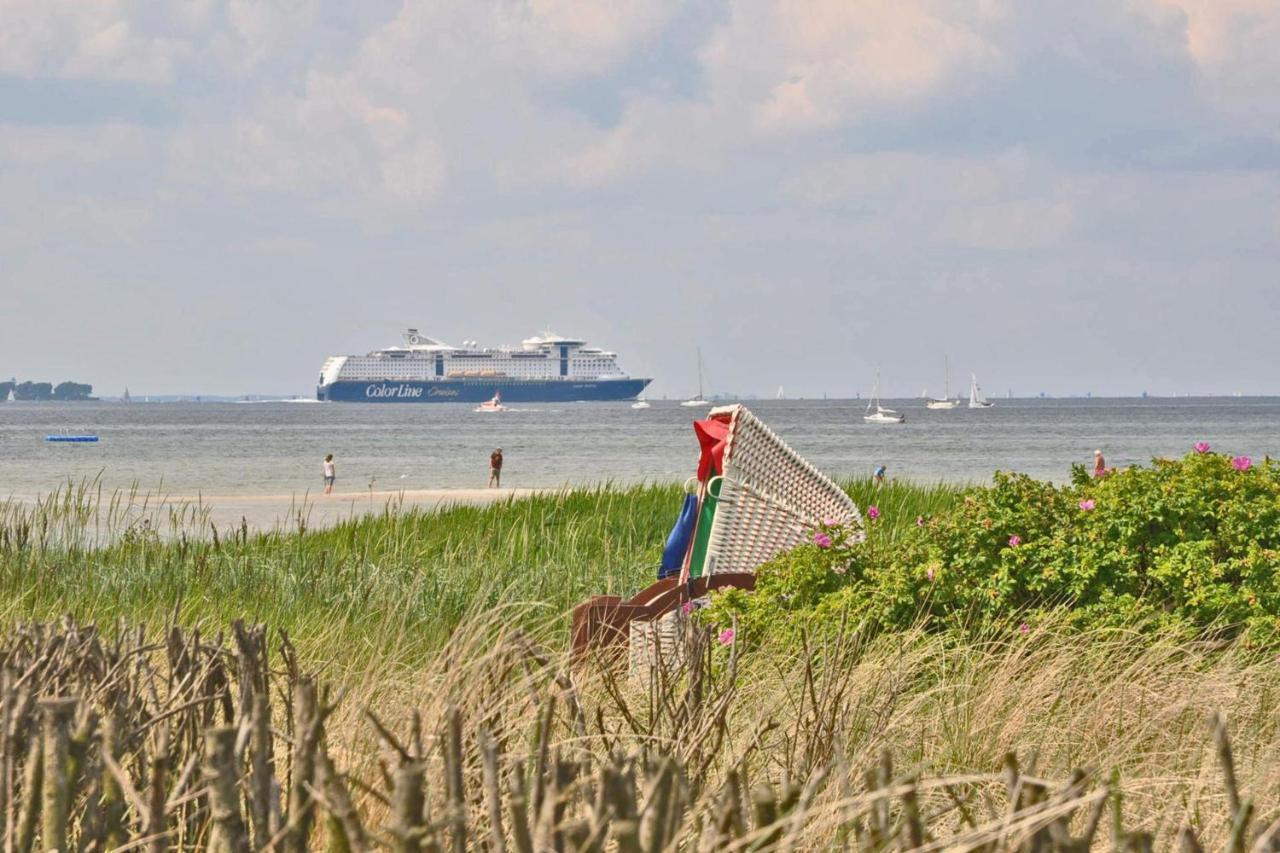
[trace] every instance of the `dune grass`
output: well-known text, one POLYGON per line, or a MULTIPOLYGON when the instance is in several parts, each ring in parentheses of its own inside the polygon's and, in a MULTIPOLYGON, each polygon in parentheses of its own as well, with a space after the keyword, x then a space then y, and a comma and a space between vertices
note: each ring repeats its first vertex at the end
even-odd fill
MULTIPOLYGON (((155 512, 138 492, 103 494, 92 483, 69 485, 36 505, 0 504, 0 591, 8 618, 45 619, 69 613, 81 621, 159 624, 167 619, 222 626, 239 617, 279 626, 316 652, 355 664, 392 657, 409 666, 439 647, 469 613, 517 602, 526 621, 559 626, 572 606, 593 593, 630 594, 654 580, 663 543, 682 501, 679 486, 662 484, 615 488, 608 485, 514 500, 495 505, 427 511, 389 507, 382 513, 347 521, 329 529, 307 529, 305 515, 292 528, 261 532, 212 528, 197 507, 155 512)), ((861 507, 877 501, 899 519, 937 512, 955 497, 955 488, 857 482, 847 485, 861 507)))
MULTIPOLYGON (((386 721, 404 727, 413 709, 436 721, 452 703, 471 721, 499 718, 518 743, 544 708, 530 700, 530 687, 559 690, 566 671, 564 618, 568 608, 591 592, 631 592, 650 582, 681 497, 678 486, 657 485, 618 489, 600 488, 435 513, 391 511, 328 529, 253 532, 205 529, 198 515, 150 520, 125 498, 104 500, 88 489, 31 507, 0 506, 0 588, 5 622, 73 614, 82 622, 162 625, 171 620, 221 631, 234 619, 262 620, 289 633, 309 669, 347 693, 331 725, 332 744, 365 777, 375 774, 361 710, 372 705, 386 721), (536 672, 509 665, 515 627, 540 644, 547 661, 536 672)), ((1128 819, 1171 844, 1177 826, 1195 825, 1209 849, 1224 849, 1230 830, 1206 715, 1224 713, 1234 738, 1241 788, 1254 795, 1259 817, 1270 822, 1280 808, 1280 728, 1268 710, 1280 687, 1280 661, 1243 643, 1209 644, 1193 636, 1160 630, 1082 629, 1043 619, 1026 633, 964 637, 918 630, 861 634, 857 614, 850 614, 850 640, 838 647, 757 649, 737 660, 734 694, 724 704, 726 741, 714 760, 725 768, 750 750, 752 772, 773 779, 806 779, 830 761, 856 768, 872 766, 887 749, 904 776, 974 774, 997 781, 1004 752, 1017 751, 1041 778, 1064 778, 1077 766, 1103 781, 1116 771, 1128 819)), ((684 747, 686 734, 642 683, 607 684, 598 672, 578 671, 571 684, 589 722, 586 740, 563 718, 555 732, 566 750, 589 750, 601 758, 612 748, 684 747)), ((862 482, 847 484, 860 508, 877 505, 888 530, 908 530, 917 517, 942 513, 959 498, 957 489, 862 482)), ((820 845, 835 827, 816 818, 806 842, 820 845)), ((724 678, 728 648, 711 649, 717 679, 724 678)), ((924 806, 945 815, 949 806, 940 793, 924 806)), ((835 803, 841 791, 830 786, 815 803, 835 803)), ((998 780, 989 794, 999 803, 998 780)))
POLYGON ((173 518, 146 513, 144 501, 99 496, 91 489, 66 490, 33 507, 9 505, 0 510, 0 591, 8 618, 46 619, 68 612, 81 621, 157 623, 176 616, 181 622, 224 625, 239 617, 279 626, 318 652, 356 661, 395 657, 407 664, 439 647, 467 613, 507 602, 525 602, 527 609, 562 614, 588 594, 636 590, 655 574, 663 538, 680 501, 678 487, 642 486, 622 489, 603 487, 541 496, 482 507, 457 507, 438 512, 387 510, 321 530, 299 528, 258 533, 208 528, 192 513, 173 518))

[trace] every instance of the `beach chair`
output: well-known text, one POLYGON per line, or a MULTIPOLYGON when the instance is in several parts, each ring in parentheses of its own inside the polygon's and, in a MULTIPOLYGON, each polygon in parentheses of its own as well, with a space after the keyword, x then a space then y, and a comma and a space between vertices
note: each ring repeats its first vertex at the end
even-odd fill
POLYGON ((799 455, 743 405, 713 408, 706 419, 693 424, 701 449, 697 475, 686 484, 699 500, 678 577, 666 577, 630 599, 597 596, 575 609, 573 645, 577 655, 626 643, 631 670, 637 673, 658 664, 678 666, 682 659, 686 602, 700 603, 714 589, 729 587, 754 589, 754 571, 760 564, 806 540, 824 522, 857 526, 861 520, 856 506, 843 490, 799 455))

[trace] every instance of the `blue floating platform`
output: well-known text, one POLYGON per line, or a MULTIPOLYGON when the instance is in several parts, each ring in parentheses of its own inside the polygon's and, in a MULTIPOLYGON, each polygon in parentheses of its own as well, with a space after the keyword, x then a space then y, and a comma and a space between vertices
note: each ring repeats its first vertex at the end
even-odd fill
POLYGON ((46 435, 45 441, 50 442, 73 443, 92 443, 100 441, 98 435, 46 435))

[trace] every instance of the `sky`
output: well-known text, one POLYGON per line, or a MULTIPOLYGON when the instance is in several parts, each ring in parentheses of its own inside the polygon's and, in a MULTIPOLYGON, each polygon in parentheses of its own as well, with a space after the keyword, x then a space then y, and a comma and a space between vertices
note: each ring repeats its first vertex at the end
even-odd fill
POLYGON ((989 394, 1280 393, 1275 346, 1280 300, 1280 9, 1276 0, 628 0, 144 0, 0 0, 0 376, 92 382, 98 393, 311 393, 323 358, 396 344, 407 325, 450 342, 515 343, 546 328, 615 350, 627 372, 656 378, 649 396, 684 396, 696 388, 695 348, 702 346, 710 392, 865 397, 878 366, 886 396, 941 393, 943 356, 950 356, 953 392, 975 371, 989 394))

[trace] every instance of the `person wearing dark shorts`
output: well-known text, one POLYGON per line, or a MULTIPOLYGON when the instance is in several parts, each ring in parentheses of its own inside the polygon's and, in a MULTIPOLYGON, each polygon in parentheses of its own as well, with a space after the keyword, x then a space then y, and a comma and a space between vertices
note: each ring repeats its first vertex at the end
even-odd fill
POLYGON ((500 480, 503 463, 503 453, 501 448, 497 448, 491 453, 490 460, 490 475, 488 485, 490 487, 500 487, 500 480))
POLYGON ((324 494, 328 495, 332 493, 333 486, 336 480, 336 470, 332 453, 325 455, 323 466, 324 494))

